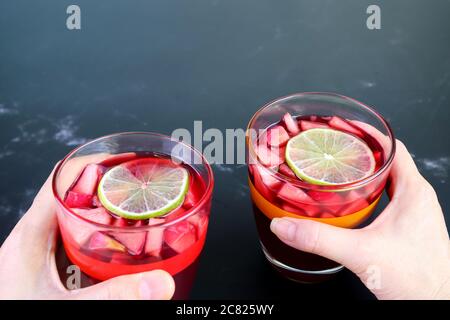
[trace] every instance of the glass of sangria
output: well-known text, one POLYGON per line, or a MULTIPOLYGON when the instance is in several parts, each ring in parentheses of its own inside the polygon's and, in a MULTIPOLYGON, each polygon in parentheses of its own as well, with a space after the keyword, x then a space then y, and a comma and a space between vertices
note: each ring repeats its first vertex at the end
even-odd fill
POLYGON ((380 198, 385 186, 395 152, 395 139, 389 124, 373 109, 351 98, 331 93, 300 93, 275 100, 262 107, 252 118, 248 126, 247 141, 249 184, 255 219, 262 249, 266 257, 273 267, 287 278, 300 282, 319 282, 329 278, 344 267, 337 263, 320 256, 296 250, 280 241, 270 230, 270 222, 275 217, 290 217, 315 220, 344 228, 352 228, 360 226, 372 213, 380 198))
POLYGON ((186 283, 192 283, 193 273, 190 266, 195 265, 204 245, 208 226, 213 186, 213 174, 210 166, 202 155, 190 146, 166 136, 154 133, 135 132, 115 134, 99 138, 83 145, 70 152, 57 166, 53 179, 53 190, 57 205, 57 216, 66 255, 72 263, 76 265, 87 275, 99 281, 122 275, 158 269, 162 269, 173 275, 177 286, 175 296, 180 292, 186 292, 186 283))

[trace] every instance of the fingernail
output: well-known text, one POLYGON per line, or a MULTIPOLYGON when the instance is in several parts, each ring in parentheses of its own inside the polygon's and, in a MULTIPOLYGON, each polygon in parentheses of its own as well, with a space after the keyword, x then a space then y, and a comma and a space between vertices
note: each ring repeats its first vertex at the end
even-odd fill
POLYGON ((172 278, 167 272, 160 270, 156 270, 148 273, 143 273, 139 286, 139 292, 141 299, 148 300, 167 300, 172 298, 174 291, 175 287, 174 282, 172 278))
POLYGON ((271 223, 270 227, 272 231, 273 232, 281 238, 288 241, 292 241, 295 239, 296 229, 296 224, 286 219, 274 218, 271 223))

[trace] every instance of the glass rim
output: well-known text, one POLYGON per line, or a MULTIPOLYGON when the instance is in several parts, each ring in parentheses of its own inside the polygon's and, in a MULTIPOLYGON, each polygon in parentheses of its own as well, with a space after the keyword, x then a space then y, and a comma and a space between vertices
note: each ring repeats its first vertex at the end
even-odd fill
POLYGON ((159 228, 172 225, 184 220, 197 213, 198 209, 205 205, 212 195, 214 183, 214 177, 212 168, 206 158, 196 149, 192 146, 184 142, 174 139, 170 136, 154 132, 136 131, 131 132, 123 132, 110 134, 99 137, 85 143, 71 150, 63 159, 59 161, 55 169, 52 179, 52 188, 53 194, 58 204, 63 207, 68 215, 95 226, 107 229, 121 230, 125 232, 132 231, 138 231, 147 230, 153 228, 159 228), (129 226, 125 227, 99 223, 85 218, 70 209, 64 202, 59 195, 56 186, 58 176, 63 166, 70 158, 70 157, 83 148, 100 141, 118 136, 123 136, 125 135, 147 135, 167 139, 183 145, 188 148, 201 157, 202 163, 206 168, 209 180, 204 193, 200 200, 191 208, 187 210, 179 217, 168 222, 165 221, 154 225, 134 226, 129 226))
POLYGON ((255 160, 262 168, 265 172, 286 183, 289 183, 305 189, 321 191, 333 191, 350 189, 361 187, 367 185, 385 172, 390 167, 395 155, 396 149, 396 141, 391 127, 387 121, 373 108, 355 99, 340 94, 329 92, 299 92, 277 98, 265 104, 254 113, 247 126, 246 142, 249 152, 255 160), (262 112, 276 104, 295 98, 300 98, 303 96, 312 96, 335 97, 355 103, 364 110, 372 114, 384 125, 387 130, 391 143, 390 153, 389 156, 382 166, 376 171, 370 175, 362 179, 348 183, 335 185, 316 185, 296 179, 281 175, 262 164, 259 160, 251 142, 252 142, 252 135, 249 133, 256 119, 262 112))

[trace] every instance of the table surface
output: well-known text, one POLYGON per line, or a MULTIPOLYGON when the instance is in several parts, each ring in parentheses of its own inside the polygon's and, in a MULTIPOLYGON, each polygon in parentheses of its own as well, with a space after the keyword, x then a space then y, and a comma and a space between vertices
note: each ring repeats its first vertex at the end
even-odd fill
MULTIPOLYGON (((4 240, 30 203, 54 164, 75 146, 92 138, 114 132, 142 130, 169 134, 176 128, 192 129, 194 120, 203 120, 203 128, 244 128, 252 114, 265 102, 290 93, 310 91, 330 91, 350 96, 375 107, 389 120, 397 137, 406 143, 422 173, 435 186, 449 225, 450 219, 449 175, 450 165, 449 127, 450 55, 450 2, 442 0, 428 1, 405 0, 377 1, 382 11, 382 30, 371 31, 366 28, 366 9, 372 1, 276 0, 146 1, 78 0, 82 15, 82 29, 74 32, 66 29, 66 9, 73 1, 38 1, 9 0, 0 2, 0 232, 0 241, 4 240)), ((260 250, 249 199, 245 166, 215 165, 214 170, 216 182, 210 227, 195 286, 192 293, 192 298, 344 298, 357 299, 373 297, 354 275, 347 271, 341 272, 334 280, 318 285, 299 285, 281 279, 270 269, 260 250)))

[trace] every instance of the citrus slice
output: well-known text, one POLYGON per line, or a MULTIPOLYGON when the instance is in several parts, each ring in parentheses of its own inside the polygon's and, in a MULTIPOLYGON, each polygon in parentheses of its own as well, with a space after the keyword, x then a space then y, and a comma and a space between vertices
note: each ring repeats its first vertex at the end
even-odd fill
POLYGON ((173 164, 169 161, 155 161, 147 159, 138 159, 121 164, 107 171, 100 181, 98 188, 98 195, 103 206, 111 212, 125 218, 137 220, 146 219, 163 215, 171 211, 181 205, 187 192, 189 183, 189 172, 184 168, 173 164))
POLYGON ((349 183, 363 179, 373 173, 375 168, 375 160, 372 151, 365 142, 353 135, 332 129, 320 128, 316 128, 302 132, 289 140, 286 149, 286 161, 289 167, 293 170, 297 177, 312 184, 323 185, 336 185, 349 183))

